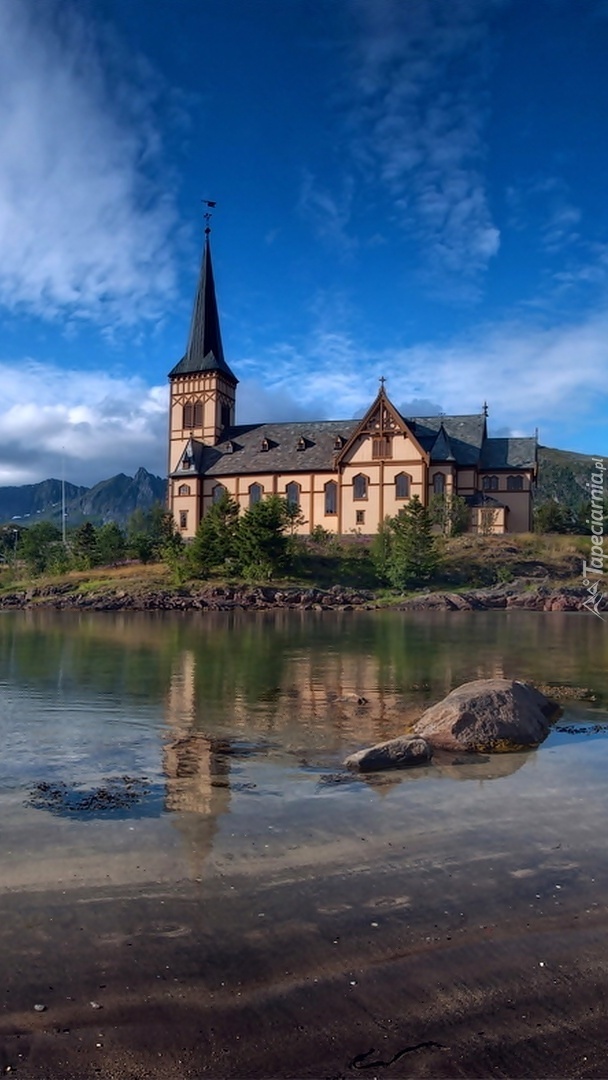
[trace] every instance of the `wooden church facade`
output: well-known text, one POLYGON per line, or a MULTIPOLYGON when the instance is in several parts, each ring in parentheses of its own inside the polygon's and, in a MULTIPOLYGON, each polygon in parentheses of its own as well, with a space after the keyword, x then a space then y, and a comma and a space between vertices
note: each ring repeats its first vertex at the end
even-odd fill
POLYGON ((170 373, 169 470, 169 507, 184 538, 193 538, 200 520, 211 505, 227 491, 244 509, 270 494, 277 494, 300 506, 305 522, 300 531, 308 534, 317 526, 338 534, 355 531, 372 535, 386 516, 393 516, 415 495, 427 506, 433 494, 460 495, 470 507, 470 531, 525 532, 531 529, 532 495, 536 472, 536 440, 532 438, 489 438, 485 413, 463 416, 405 417, 393 406, 382 384, 377 396, 362 419, 235 425, 236 390, 238 382, 224 358, 207 229, 203 258, 186 354, 170 373))

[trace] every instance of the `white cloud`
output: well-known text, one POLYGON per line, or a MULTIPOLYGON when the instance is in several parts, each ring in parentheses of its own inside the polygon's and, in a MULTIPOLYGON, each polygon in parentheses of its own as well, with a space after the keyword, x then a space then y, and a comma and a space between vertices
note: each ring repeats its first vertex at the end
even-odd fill
POLYGON ((133 473, 142 465, 160 476, 166 473, 166 448, 168 395, 166 387, 146 387, 140 378, 124 378, 101 372, 68 371, 31 360, 0 364, 0 379, 3 389, 3 400, 0 409, 0 486, 33 483, 51 477, 58 478, 65 467, 65 478, 74 483, 90 485, 119 472, 133 473))
POLYGON ((531 434, 538 425, 546 438, 563 447, 596 437, 596 446, 606 440, 605 425, 600 418, 608 409, 608 391, 605 384, 605 343, 608 332, 608 317, 596 314, 573 324, 547 328, 514 323, 487 326, 474 335, 447 343, 428 343, 373 352, 344 332, 332 336, 323 330, 297 349, 293 345, 277 347, 259 361, 269 383, 291 397, 296 387, 298 404, 312 416, 359 416, 376 394, 380 375, 387 376, 387 390, 393 401, 410 407, 417 399, 440 403, 446 413, 480 413, 484 399, 490 404, 490 421, 494 428, 507 427, 515 434, 531 434))
POLYGON ((103 325, 134 322, 155 315, 175 287, 170 231, 175 218, 172 199, 163 194, 169 186, 157 180, 161 163, 158 112, 169 101, 166 91, 140 57, 122 58, 118 43, 83 17, 73 1, 2 0, 0 7, 0 173, 0 305, 6 309, 55 319, 59 315, 95 320, 103 325))
POLYGON ((379 183, 393 199, 397 221, 417 240, 433 276, 458 275, 471 283, 499 250, 500 236, 489 207, 483 173, 485 152, 483 133, 486 116, 487 21, 498 4, 493 0, 409 0, 406 4, 398 0, 360 0, 355 6, 361 30, 354 60, 353 124, 358 133, 355 150, 360 168, 371 183, 379 183))

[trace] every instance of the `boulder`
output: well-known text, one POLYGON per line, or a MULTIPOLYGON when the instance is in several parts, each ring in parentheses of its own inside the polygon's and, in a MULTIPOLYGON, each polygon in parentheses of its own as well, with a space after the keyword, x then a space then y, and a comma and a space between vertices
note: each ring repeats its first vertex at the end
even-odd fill
POLYGON ((559 706, 531 685, 523 682, 497 678, 466 683, 452 691, 445 699, 428 709, 414 726, 413 733, 427 740, 433 748, 455 751, 492 752, 514 751, 537 746, 548 736, 551 722, 559 713, 559 706))
POLYGON ((432 749, 424 738, 407 736, 403 736, 373 746, 354 753, 347 758, 344 763, 346 767, 364 772, 377 771, 384 769, 407 767, 423 764, 431 759, 432 749))

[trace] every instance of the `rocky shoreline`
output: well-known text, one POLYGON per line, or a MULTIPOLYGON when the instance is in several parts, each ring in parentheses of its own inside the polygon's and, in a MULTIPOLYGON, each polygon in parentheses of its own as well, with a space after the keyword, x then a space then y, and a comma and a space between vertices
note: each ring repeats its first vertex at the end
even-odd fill
POLYGON ((121 588, 80 591, 70 583, 36 586, 0 597, 0 609, 50 608, 59 610, 140 611, 212 611, 290 609, 309 611, 335 610, 340 611, 363 610, 390 607, 403 611, 481 611, 497 609, 521 609, 535 611, 563 611, 568 612, 588 610, 589 592, 582 586, 568 586, 552 587, 519 582, 471 590, 459 593, 447 591, 426 591, 404 598, 397 596, 393 602, 379 601, 373 592, 334 586, 330 589, 264 586, 206 586, 194 588, 155 589, 143 594, 133 593, 121 588))

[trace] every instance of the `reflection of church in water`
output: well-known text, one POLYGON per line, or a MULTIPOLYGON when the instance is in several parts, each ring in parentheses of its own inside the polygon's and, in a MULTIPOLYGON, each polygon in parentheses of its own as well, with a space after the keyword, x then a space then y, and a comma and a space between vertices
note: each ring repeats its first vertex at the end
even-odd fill
POLYGON ((184 649, 177 657, 170 681, 167 700, 167 739, 163 748, 163 767, 166 782, 165 809, 177 813, 174 822, 187 846, 194 869, 199 871, 211 851, 220 816, 228 812, 230 801, 228 741, 208 737, 197 729, 196 715, 196 659, 193 652, 184 649))
MULTIPOLYGON (((220 738, 202 730, 201 671, 197 671, 204 658, 192 649, 184 648, 175 655, 166 701, 166 740, 162 751, 166 786, 165 805, 190 852, 192 862, 199 870, 211 851, 221 816, 231 809, 231 763, 239 760, 239 743, 272 736, 276 757, 292 764, 286 748, 295 737, 303 754, 332 746, 368 745, 401 733, 431 702, 448 693, 459 680, 459 673, 443 658, 440 679, 434 686, 396 685, 396 674, 390 663, 385 668, 377 655, 325 653, 321 658, 312 651, 304 652, 284 667, 280 685, 264 695, 263 708, 255 707, 239 687, 225 686, 225 698, 230 710, 230 730, 220 738)), ((482 663, 477 671, 472 670, 469 677, 504 677, 505 673, 499 663, 492 672, 482 663)))

